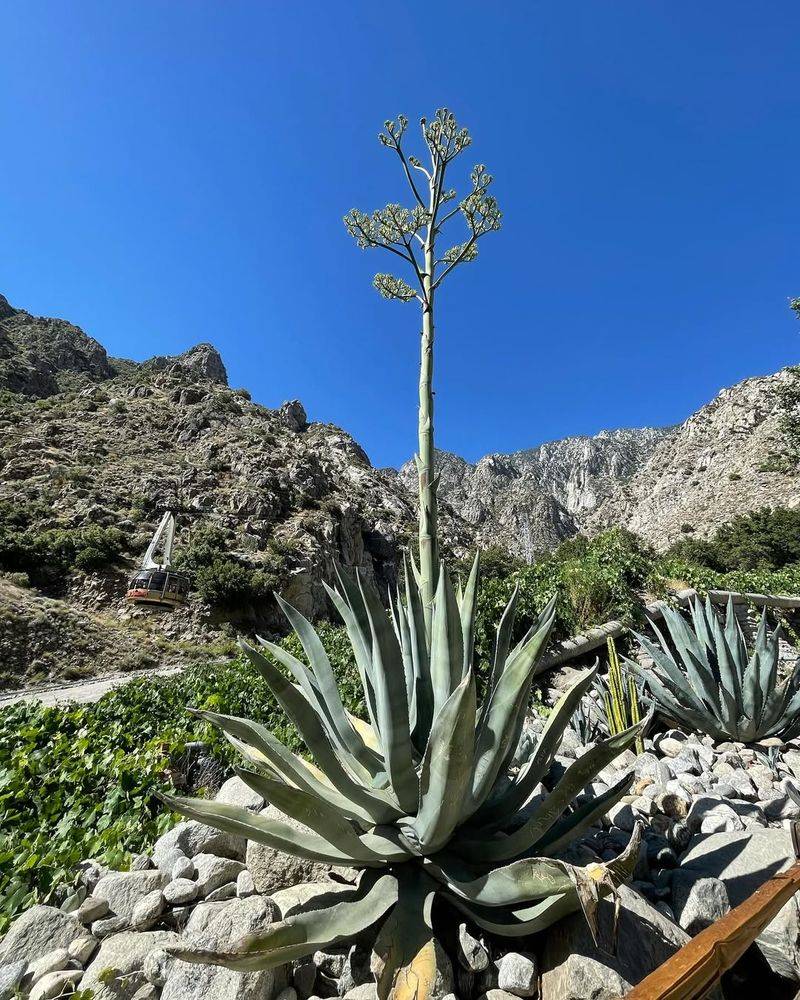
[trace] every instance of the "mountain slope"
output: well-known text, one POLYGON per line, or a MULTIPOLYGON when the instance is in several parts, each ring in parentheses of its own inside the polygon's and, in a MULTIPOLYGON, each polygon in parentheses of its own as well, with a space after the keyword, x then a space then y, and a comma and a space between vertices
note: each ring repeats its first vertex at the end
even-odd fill
MULTIPOLYGON (((645 428, 603 431, 594 436, 573 436, 516 453, 487 455, 473 465, 451 453, 441 451, 437 454, 441 498, 477 529, 479 540, 485 544, 499 544, 527 561, 584 528, 589 513, 611 496, 642 466, 658 443, 670 437, 672 429, 645 428)), ((399 474, 410 490, 415 488, 414 463, 406 463, 399 474)))
POLYGON ((787 452, 784 421, 799 418, 788 399, 800 388, 800 370, 787 367, 774 375, 751 378, 724 390, 657 444, 649 458, 614 497, 609 497, 586 521, 591 531, 618 523, 640 534, 660 550, 687 533, 708 538, 720 524, 740 514, 766 506, 800 506, 800 478, 795 468, 777 472, 775 457, 787 452))
MULTIPOLYGON (((264 571, 288 600, 310 617, 329 610, 322 582, 332 578, 335 561, 358 568, 383 589, 395 581, 398 552, 415 530, 415 500, 395 478, 375 469, 360 446, 338 426, 308 421, 302 405, 295 401, 275 410, 253 403, 245 390, 231 390, 218 352, 204 343, 177 357, 159 357, 143 363, 110 359, 99 343, 65 321, 40 319, 1 303, 0 343, 5 344, 0 390, 0 510, 23 517, 34 535, 55 528, 76 532, 92 526, 122 529, 127 540, 127 556, 115 570, 70 573, 53 596, 84 610, 101 610, 123 621, 131 615, 123 599, 125 580, 156 525, 160 508, 177 504, 187 512, 180 515, 176 551, 187 548, 190 530, 212 525, 227 535, 227 551, 245 566, 264 571)), ((191 609, 162 619, 164 632, 176 640, 200 641, 204 632, 214 636, 217 622, 194 598, 191 609)), ((239 609, 238 619, 251 627, 278 627, 280 618, 271 600, 262 605, 239 609)), ((472 543, 472 529, 457 516, 444 516, 445 545, 462 551, 472 543)))

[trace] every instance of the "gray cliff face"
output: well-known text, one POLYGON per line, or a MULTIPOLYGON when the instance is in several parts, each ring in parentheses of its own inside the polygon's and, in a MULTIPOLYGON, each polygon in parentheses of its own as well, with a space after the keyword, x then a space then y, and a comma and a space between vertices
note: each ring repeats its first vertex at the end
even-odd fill
POLYGON ((768 376, 750 378, 720 392, 712 402, 703 407, 656 445, 646 462, 625 484, 622 490, 599 505, 586 522, 591 531, 618 523, 642 535, 660 550, 688 533, 698 537, 710 537, 719 525, 739 514, 765 507, 800 505, 800 477, 797 470, 775 471, 771 456, 787 451, 782 425, 787 413, 784 395, 787 389, 794 391, 800 386, 799 369, 788 368, 768 376))
MULTIPOLYGON (((596 435, 571 437, 507 455, 488 455, 473 465, 447 452, 440 453, 440 495, 445 504, 475 526, 481 544, 500 544, 526 560, 578 531, 590 534, 617 525, 633 530, 661 551, 686 534, 708 538, 723 523, 738 515, 767 506, 800 506, 800 476, 797 469, 777 472, 771 457, 785 453, 784 426, 787 415, 787 393, 800 395, 800 369, 788 368, 773 375, 751 378, 720 392, 716 398, 676 427, 603 431, 596 435)), ((408 462, 399 473, 402 480, 414 490, 414 468, 408 462)), ((800 424, 800 411, 792 415, 800 424)))
MULTIPOLYGON (((645 428, 637 430, 602 431, 598 435, 570 437, 516 453, 488 455, 473 465, 449 452, 438 453, 441 499, 475 527, 480 543, 501 545, 527 561, 584 528, 589 514, 610 497, 642 466, 658 443, 670 436, 673 430, 645 428)), ((414 463, 407 463, 400 471, 401 478, 413 491, 415 483, 414 463)))

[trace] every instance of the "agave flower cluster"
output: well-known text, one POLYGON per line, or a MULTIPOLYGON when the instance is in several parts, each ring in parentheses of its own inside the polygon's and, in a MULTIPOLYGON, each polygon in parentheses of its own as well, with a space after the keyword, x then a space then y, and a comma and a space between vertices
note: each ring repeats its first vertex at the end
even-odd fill
POLYGON ((166 798, 167 803, 185 815, 299 857, 362 870, 357 884, 331 892, 325 903, 252 934, 224 955, 180 946, 172 951, 184 960, 222 964, 241 970, 272 967, 346 939, 385 918, 375 944, 379 996, 403 995, 402 983, 428 984, 435 973, 434 907, 451 906, 482 928, 499 935, 528 935, 580 907, 591 919, 598 897, 629 877, 638 854, 639 831, 622 857, 608 864, 579 869, 553 857, 583 829, 605 813, 630 788, 630 775, 604 794, 575 808, 575 799, 600 771, 635 740, 638 725, 601 742, 573 763, 546 796, 541 785, 574 710, 595 677, 591 670, 561 699, 527 760, 513 773, 509 769, 519 743, 536 666, 553 623, 554 601, 521 640, 513 645, 515 597, 501 620, 485 696, 479 706, 473 650, 478 559, 464 588, 455 589, 442 566, 428 635, 419 584, 408 571, 403 595, 396 593, 388 612, 368 582, 339 572, 339 588, 327 590, 347 629, 363 687, 368 722, 349 715, 343 706, 329 659, 314 628, 295 608, 281 604, 305 651, 307 664, 267 640, 244 648, 305 741, 315 763, 289 752, 267 729, 248 720, 203 712, 198 714, 220 728, 245 759, 237 774, 275 807, 304 828, 233 806, 196 799, 166 798))
POLYGON ((733 600, 729 598, 724 625, 708 597, 704 604, 696 597, 691 604, 691 623, 677 611, 665 607, 664 619, 671 643, 653 623, 658 643, 636 633, 637 640, 653 660, 653 669, 645 669, 638 663, 627 660, 628 665, 644 680, 663 713, 693 730, 703 732, 718 740, 730 740, 748 743, 779 735, 787 740, 800 734, 800 660, 784 678, 779 677, 779 627, 769 634, 764 610, 751 654, 735 614, 733 600))

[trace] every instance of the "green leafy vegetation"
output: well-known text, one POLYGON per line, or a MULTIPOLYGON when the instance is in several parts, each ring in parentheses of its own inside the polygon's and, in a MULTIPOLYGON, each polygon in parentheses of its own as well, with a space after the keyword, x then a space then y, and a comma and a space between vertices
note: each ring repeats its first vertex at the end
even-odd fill
POLYGON ((229 534, 217 526, 208 524, 197 529, 189 545, 181 550, 175 560, 175 568, 190 575, 193 588, 201 599, 215 609, 226 611, 240 610, 264 604, 279 586, 287 570, 290 550, 276 540, 270 540, 258 569, 253 567, 229 550, 229 534))
MULTIPOLYGON (((174 783, 181 789, 200 790, 215 761, 228 772, 231 748, 211 727, 186 713, 186 706, 235 715, 247 715, 264 724, 296 751, 302 748, 294 729, 278 709, 262 677, 244 660, 192 667, 179 676, 136 681, 107 695, 96 704, 52 707, 25 701, 0 711, 0 934, 14 915, 36 901, 48 900, 54 889, 72 882, 76 863, 90 857, 124 868, 130 853, 144 850, 175 821, 154 797, 154 791, 174 783), (192 766, 186 743, 205 740, 204 761, 192 766)), ((349 710, 359 712, 357 677, 343 630, 324 624, 319 628, 349 710)), ((286 639, 286 649, 298 652, 297 640, 286 639)))
POLYGON ((489 570, 480 589, 476 633, 476 652, 481 661, 488 663, 491 659, 494 640, 489 623, 496 622, 516 587, 518 591, 518 626, 523 631, 529 627, 553 595, 558 595, 553 637, 561 640, 604 621, 616 619, 630 624, 640 620, 642 612, 642 594, 650 588, 663 586, 653 573, 656 557, 652 549, 634 535, 622 529, 613 529, 590 539, 580 536, 567 540, 551 553, 529 566, 523 565, 496 552, 491 554, 489 570))
POLYGON ((790 564, 800 562, 800 510, 783 508, 764 508, 738 517, 721 527, 710 540, 694 539, 682 539, 669 549, 665 558, 699 564, 717 572, 770 571, 782 569, 790 564))
POLYGON ((74 569, 93 570, 114 565, 128 549, 129 537, 118 528, 93 525, 83 528, 35 527, 43 521, 52 521, 52 510, 44 504, 18 504, 12 501, 0 501, 0 569, 14 573, 25 573, 32 584, 45 589, 58 589, 66 574, 74 569))

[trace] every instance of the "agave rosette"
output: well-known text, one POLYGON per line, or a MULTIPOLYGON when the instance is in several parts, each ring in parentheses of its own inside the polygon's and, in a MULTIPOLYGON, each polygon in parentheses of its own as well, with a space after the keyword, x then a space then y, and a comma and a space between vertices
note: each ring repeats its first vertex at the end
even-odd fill
POLYGON ((652 669, 627 659, 628 664, 644 680, 662 712, 693 730, 703 732, 718 740, 749 743, 773 736, 789 739, 800 734, 800 661, 781 679, 779 669, 779 625, 772 633, 768 630, 765 609, 750 653, 734 610, 733 599, 729 597, 724 625, 708 597, 704 603, 695 597, 691 605, 691 621, 674 609, 664 608, 664 620, 671 643, 656 625, 652 625, 657 642, 636 633, 637 640, 653 660, 652 669))
POLYGON ((177 812, 304 859, 362 869, 357 884, 332 891, 314 907, 251 934, 225 953, 181 946, 170 949, 180 958, 246 970, 273 967, 347 939, 384 918, 375 946, 379 996, 401 995, 403 982, 429 982, 436 963, 431 909, 437 896, 486 931, 509 936, 528 935, 581 907, 591 920, 598 897, 629 877, 638 855, 639 830, 618 860, 581 869, 554 857, 588 825, 596 821, 631 787, 630 775, 602 795, 576 806, 574 801, 595 776, 634 741, 639 725, 599 743, 571 765, 546 796, 541 786, 574 710, 595 678, 591 669, 559 700, 527 761, 514 774, 509 770, 524 724, 532 680, 554 619, 554 600, 520 641, 512 645, 517 598, 514 594, 498 627, 494 656, 482 703, 478 704, 473 654, 478 559, 464 588, 455 589, 444 567, 439 574, 429 636, 418 585, 407 571, 404 595, 397 594, 388 613, 372 586, 339 570, 339 588, 327 590, 346 627, 363 687, 368 722, 354 718, 344 708, 328 657, 314 628, 294 607, 280 603, 302 644, 307 664, 266 639, 244 649, 305 741, 314 763, 290 752, 267 728, 247 720, 205 712, 196 713, 222 730, 246 762, 236 773, 265 799, 304 828, 231 805, 196 799, 164 797, 177 812))

